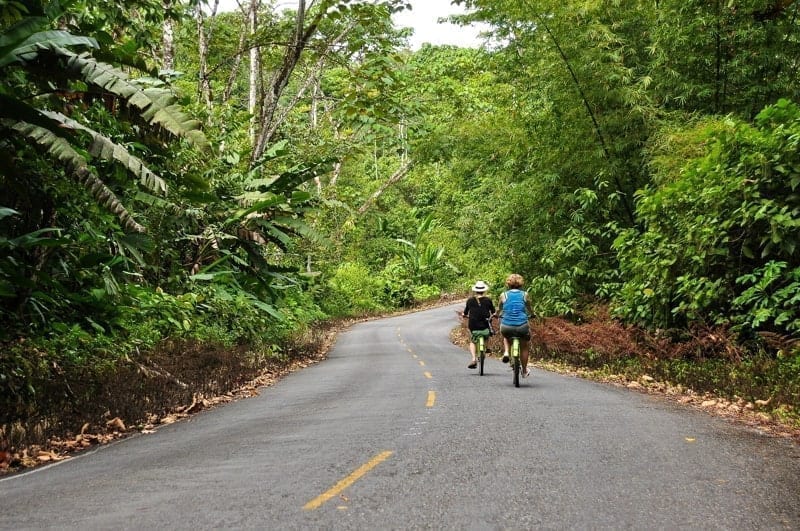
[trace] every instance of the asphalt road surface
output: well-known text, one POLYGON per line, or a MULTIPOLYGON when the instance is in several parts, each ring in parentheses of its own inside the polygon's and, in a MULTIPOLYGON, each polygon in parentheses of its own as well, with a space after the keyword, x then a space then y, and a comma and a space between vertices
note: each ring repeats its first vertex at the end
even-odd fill
POLYGON ((0 480, 0 529, 466 529, 800 529, 800 448, 788 440, 768 437, 725 420, 637 392, 536 370, 515 389, 510 371, 496 359, 488 359, 484 377, 466 368, 468 354, 448 341, 460 304, 361 324, 340 335, 327 360, 292 374, 255 397, 207 411, 147 435, 139 435, 60 463, 0 480))

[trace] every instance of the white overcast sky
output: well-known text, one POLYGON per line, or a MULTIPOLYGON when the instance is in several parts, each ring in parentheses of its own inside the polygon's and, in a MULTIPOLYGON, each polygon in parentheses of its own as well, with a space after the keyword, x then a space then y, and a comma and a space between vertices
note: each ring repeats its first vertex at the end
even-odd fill
POLYGON ((450 0, 411 0, 412 10, 407 10, 395 15, 395 24, 400 27, 410 27, 414 29, 414 34, 409 41, 413 49, 418 49, 422 43, 439 44, 448 44, 466 47, 477 47, 480 43, 477 35, 479 30, 473 27, 464 27, 445 23, 441 24, 437 23, 438 18, 450 15, 464 13, 463 6, 450 5, 450 0))
MULTIPOLYGON (((473 27, 463 27, 450 24, 437 24, 437 20, 441 17, 464 12, 462 7, 451 5, 449 0, 410 0, 412 10, 406 10, 395 16, 395 22, 398 27, 410 27, 414 29, 414 35, 408 40, 412 49, 418 49, 425 42, 432 44, 448 44, 466 47, 478 47, 480 42, 477 36, 479 30, 473 27)), ((237 9, 236 0, 220 0, 219 11, 227 11, 237 9)), ((285 0, 279 4, 288 8, 296 4, 296 2, 285 0)))

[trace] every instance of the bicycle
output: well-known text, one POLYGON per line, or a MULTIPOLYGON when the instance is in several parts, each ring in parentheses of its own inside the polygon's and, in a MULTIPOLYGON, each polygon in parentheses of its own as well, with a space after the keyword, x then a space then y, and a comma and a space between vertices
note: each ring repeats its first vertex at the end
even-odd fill
POLYGON ((482 335, 478 337, 478 342, 476 346, 477 350, 477 355, 479 367, 479 375, 484 375, 484 366, 486 351, 486 338, 482 335))
MULTIPOLYGON (((513 372, 513 383, 515 387, 520 387, 520 375, 522 371, 521 354, 521 336, 509 336, 510 343, 508 363, 513 372)), ((527 367, 528 374, 530 374, 530 366, 527 367)))

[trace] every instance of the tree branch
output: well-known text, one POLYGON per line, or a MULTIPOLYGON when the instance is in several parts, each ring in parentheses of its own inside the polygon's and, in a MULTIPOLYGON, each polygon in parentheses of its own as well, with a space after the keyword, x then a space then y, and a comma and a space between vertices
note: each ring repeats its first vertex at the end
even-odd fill
POLYGON ((413 161, 408 161, 397 170, 395 172, 387 181, 383 183, 379 189, 371 195, 369 199, 358 209, 358 214, 364 214, 377 200, 387 189, 401 180, 405 177, 413 166, 413 161))

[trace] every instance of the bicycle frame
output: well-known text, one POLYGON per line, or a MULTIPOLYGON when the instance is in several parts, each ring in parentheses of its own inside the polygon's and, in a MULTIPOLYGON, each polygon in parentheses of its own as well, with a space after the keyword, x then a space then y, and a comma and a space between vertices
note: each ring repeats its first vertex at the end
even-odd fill
POLYGON ((486 338, 482 336, 479 336, 477 346, 476 344, 479 364, 479 375, 484 375, 484 365, 486 349, 486 338))
POLYGON ((510 354, 513 373, 513 382, 515 387, 520 387, 520 373, 521 369, 520 350, 520 338, 516 336, 511 338, 510 354))

